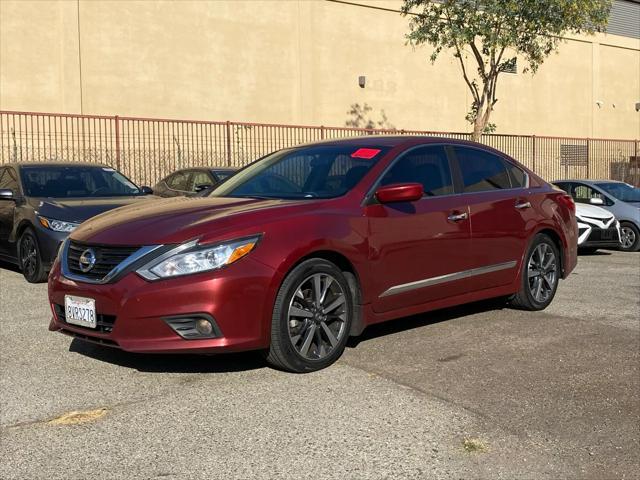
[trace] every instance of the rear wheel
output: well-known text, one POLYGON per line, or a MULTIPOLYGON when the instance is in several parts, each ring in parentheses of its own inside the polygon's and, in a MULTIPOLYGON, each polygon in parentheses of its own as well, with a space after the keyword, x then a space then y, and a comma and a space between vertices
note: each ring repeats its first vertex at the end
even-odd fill
POLYGON ((522 279, 520 291, 514 295, 510 302, 513 307, 533 311, 542 310, 550 304, 555 295, 560 275, 560 257, 558 249, 550 237, 544 234, 538 234, 534 239, 525 256, 525 261, 522 271, 522 279))
POLYGON ((339 268, 332 263, 322 259, 310 259, 295 267, 286 277, 277 295, 272 317, 271 344, 266 360, 277 368, 299 373, 309 372, 325 368, 337 360, 343 352, 349 335, 354 309, 352 296, 347 280, 339 268))
POLYGON ((621 243, 620 250, 625 251, 634 252, 640 250, 640 231, 637 226, 631 223, 627 222, 622 222, 620 231, 621 235, 621 243))
POLYGON ((46 280, 47 274, 44 268, 36 235, 31 228, 27 228, 20 237, 18 245, 18 253, 21 271, 26 280, 31 283, 40 283, 46 280))

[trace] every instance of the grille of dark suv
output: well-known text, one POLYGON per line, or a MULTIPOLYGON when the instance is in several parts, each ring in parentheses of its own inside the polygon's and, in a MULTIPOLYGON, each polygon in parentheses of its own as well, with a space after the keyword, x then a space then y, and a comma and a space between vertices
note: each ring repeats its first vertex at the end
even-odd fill
MULTIPOLYGON (((76 325, 72 325, 75 327, 85 328, 90 331, 95 331, 101 333, 111 333, 113 329, 114 325, 116 321, 116 316, 112 315, 108 315, 97 313, 96 324, 96 329, 93 329, 76 325)), ((57 319, 62 322, 66 323, 66 314, 64 306, 59 304, 54 304, 54 307, 57 319)))
POLYGON ((139 247, 121 246, 86 245, 71 241, 68 247, 67 256, 67 267, 72 274, 83 276, 89 279, 96 280, 101 280, 118 265, 132 254, 137 251, 139 247), (79 263, 79 259, 83 252, 89 248, 91 248, 95 254, 96 258, 95 264, 91 270, 87 272, 82 272, 79 263))

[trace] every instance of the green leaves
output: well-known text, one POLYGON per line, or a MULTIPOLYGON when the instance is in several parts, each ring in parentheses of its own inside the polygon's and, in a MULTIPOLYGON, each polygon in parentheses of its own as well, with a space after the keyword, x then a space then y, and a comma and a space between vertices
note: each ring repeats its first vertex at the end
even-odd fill
POLYGON ((434 48, 430 58, 433 63, 444 50, 449 50, 459 62, 464 79, 473 97, 473 106, 466 118, 474 125, 474 134, 487 129, 489 116, 496 102, 496 86, 499 75, 514 66, 518 56, 527 64, 522 72, 530 71, 535 72, 548 56, 556 50, 562 37, 567 34, 591 34, 605 30, 611 6, 611 0, 445 0, 437 2, 428 0, 403 0, 402 14, 409 17, 410 32, 406 36, 407 42, 414 46, 429 44, 434 48), (477 79, 472 76, 466 62, 467 57, 474 60, 477 79))
POLYGON ((611 5, 611 0, 486 0, 481 2, 476 0, 445 0, 438 2, 423 0, 405 0, 402 9, 403 14, 410 16, 410 32, 407 36, 408 42, 413 45, 429 44, 437 49, 436 58, 442 49, 454 49, 474 43, 479 46, 479 52, 486 57, 505 48, 511 49, 526 60, 534 71, 557 46, 560 37, 567 34, 590 34, 605 29, 611 5))

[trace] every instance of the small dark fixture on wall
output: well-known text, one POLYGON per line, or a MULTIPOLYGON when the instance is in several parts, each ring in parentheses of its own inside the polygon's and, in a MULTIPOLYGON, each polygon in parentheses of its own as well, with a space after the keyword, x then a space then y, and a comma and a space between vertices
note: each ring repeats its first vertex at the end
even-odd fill
POLYGON ((365 88, 366 82, 366 76, 359 76, 358 79, 358 81, 360 88, 365 88))
POLYGON ((640 102, 636 102, 635 105, 635 110, 638 112, 640 112, 640 102))

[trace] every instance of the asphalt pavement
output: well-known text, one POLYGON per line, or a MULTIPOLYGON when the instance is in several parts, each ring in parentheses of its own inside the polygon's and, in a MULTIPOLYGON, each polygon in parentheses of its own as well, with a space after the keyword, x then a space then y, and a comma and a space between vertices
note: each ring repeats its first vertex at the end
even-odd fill
POLYGON ((296 375, 273 370, 255 353, 209 356, 138 355, 84 343, 47 330, 50 314, 44 285, 30 285, 4 264, 0 272, 0 479, 219 479, 242 478, 429 479, 522 478, 533 479, 640 478, 640 254, 603 251, 580 259, 576 271, 561 284, 553 304, 546 311, 533 313, 508 309, 498 302, 484 302, 393 321, 367 329, 362 337, 352 342, 336 365, 314 374, 296 375))

